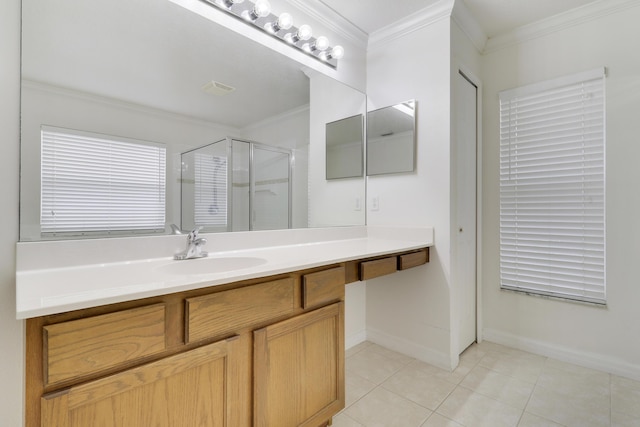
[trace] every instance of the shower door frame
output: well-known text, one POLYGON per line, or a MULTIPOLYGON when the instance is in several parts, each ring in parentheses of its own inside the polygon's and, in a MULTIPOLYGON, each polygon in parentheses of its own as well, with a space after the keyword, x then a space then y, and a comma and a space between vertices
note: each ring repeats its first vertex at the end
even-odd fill
POLYGON ((254 166, 255 148, 288 155, 288 161, 287 178, 288 182, 287 191, 287 200, 288 204, 287 209, 287 229, 292 229, 292 197, 293 193, 292 189, 293 185, 292 179, 293 175, 294 155, 292 150, 274 146, 242 138, 227 137, 229 157, 231 161, 231 165, 228 169, 229 176, 228 181, 228 203, 231 207, 228 212, 231 219, 229 228, 233 229, 233 168, 234 164, 233 141, 249 144, 249 231, 255 231, 254 201, 255 195, 255 171, 254 166))

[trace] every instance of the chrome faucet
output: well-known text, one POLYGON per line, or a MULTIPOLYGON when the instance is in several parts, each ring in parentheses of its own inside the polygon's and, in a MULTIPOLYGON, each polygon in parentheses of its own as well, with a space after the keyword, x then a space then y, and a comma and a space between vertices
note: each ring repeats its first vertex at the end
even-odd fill
POLYGON ((187 248, 182 252, 178 253, 174 255, 174 259, 179 260, 183 260, 201 258, 208 256, 208 252, 202 250, 202 246, 208 241, 204 238, 198 238, 198 232, 203 227, 198 227, 189 232, 187 236, 187 248))

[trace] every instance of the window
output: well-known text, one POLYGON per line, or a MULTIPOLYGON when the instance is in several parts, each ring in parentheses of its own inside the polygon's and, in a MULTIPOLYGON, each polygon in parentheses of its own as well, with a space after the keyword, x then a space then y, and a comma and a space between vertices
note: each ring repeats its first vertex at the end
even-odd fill
POLYGON ((46 235, 102 235, 123 231, 144 232, 165 231, 165 195, 166 149, 160 145, 95 134, 48 127, 42 127, 41 174, 41 234, 46 235))
POLYGON ((604 68, 511 90, 500 92, 500 288, 600 304, 605 304, 605 124, 604 68))

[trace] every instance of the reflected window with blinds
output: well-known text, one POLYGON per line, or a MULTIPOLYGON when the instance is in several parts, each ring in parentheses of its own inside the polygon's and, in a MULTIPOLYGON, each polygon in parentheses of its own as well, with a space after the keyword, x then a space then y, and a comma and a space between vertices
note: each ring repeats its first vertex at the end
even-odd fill
POLYGON ((510 90, 500 93, 500 280, 502 289, 599 304, 606 304, 605 269, 605 68, 594 70, 510 90))
POLYGON ((43 126, 41 133, 41 232, 43 236, 97 236, 115 234, 119 232, 165 233, 166 167, 166 147, 158 144, 84 132, 43 126))

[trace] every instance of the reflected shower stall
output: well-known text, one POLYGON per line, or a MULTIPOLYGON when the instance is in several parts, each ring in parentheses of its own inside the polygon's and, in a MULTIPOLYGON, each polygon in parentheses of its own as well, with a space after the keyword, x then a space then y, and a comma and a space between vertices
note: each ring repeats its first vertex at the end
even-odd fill
POLYGON ((229 138, 188 151, 181 154, 181 230, 188 230, 201 226, 203 232, 216 232, 285 229, 291 227, 292 154, 289 150, 249 141, 229 138))

